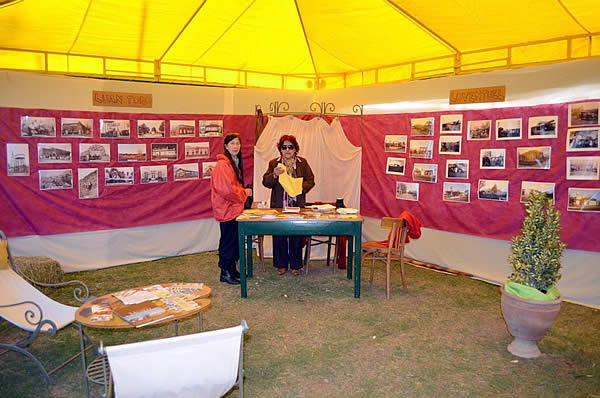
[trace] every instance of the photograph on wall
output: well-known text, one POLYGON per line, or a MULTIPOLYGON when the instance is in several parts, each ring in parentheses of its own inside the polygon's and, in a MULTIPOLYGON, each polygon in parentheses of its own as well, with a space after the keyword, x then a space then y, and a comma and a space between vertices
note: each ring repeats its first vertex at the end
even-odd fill
POLYGON ((552 200, 553 205, 554 203, 555 183, 542 182, 522 181, 521 185, 521 189, 520 202, 523 203, 527 202, 532 191, 542 192, 545 193, 547 198, 552 200))
POLYGON ((600 102, 587 102, 583 103, 569 104, 568 107, 568 126, 596 125, 600 124, 599 121, 599 114, 600 102))
POLYGON ((414 183, 396 182, 396 199, 403 200, 418 201, 419 197, 419 183, 414 183))
POLYGON ((550 169, 551 163, 551 146, 544 146, 542 147, 517 147, 517 169, 550 169))
POLYGON ((21 136, 28 137, 56 137, 56 123, 55 118, 49 117, 41 117, 25 116, 21 116, 21 127, 21 136))
POLYGON ((388 157, 387 159, 386 170, 386 174, 400 175, 404 175, 405 173, 405 160, 404 158, 400 158, 388 157))
POLYGON ((78 174, 79 199, 97 198, 99 196, 98 181, 98 168, 78 168, 78 174))
POLYGON ((496 121, 496 140, 510 140, 521 139, 522 125, 522 118, 513 118, 511 119, 502 119, 496 121))
POLYGON ((506 159, 505 149, 480 149, 480 169, 505 169, 505 157, 506 159))
POLYGON ((203 162, 202 165, 202 177, 203 179, 207 179, 211 178, 212 172, 215 166, 216 166, 216 162, 203 162))
POLYGON ((446 135, 444 136, 440 136, 439 145, 439 154, 443 154, 456 155, 461 154, 461 148, 462 136, 450 136, 446 135))
POLYGON ((170 137, 195 137, 196 133, 195 126, 195 120, 170 120, 170 137))
POLYGON ((444 182, 443 187, 443 201, 448 201, 466 203, 470 203, 470 183, 444 182))
POLYGON ((480 179, 478 183, 478 199, 485 200, 504 201, 508 201, 508 196, 509 180, 490 180, 480 179))
POLYGON ((178 159, 177 148, 177 143, 151 143, 151 161, 159 161, 176 160, 178 159))
POLYGON ((219 137, 223 135, 223 120, 199 120, 199 136, 204 137, 219 137))
POLYGON ((574 180, 598 180, 599 178, 600 156, 583 156, 581 157, 567 157, 566 163, 567 165, 567 179, 574 180))
POLYGON ((134 185, 134 167, 108 167, 104 169, 105 173, 105 186, 120 185, 134 185))
POLYGON ((199 178, 199 168, 198 163, 190 163, 188 164, 176 164, 173 166, 174 174, 174 181, 191 180, 199 178))
POLYGON ((491 120, 473 120, 468 122, 467 127, 467 140, 491 140, 491 120))
POLYGON ((138 120, 137 123, 138 138, 165 138, 165 120, 138 120))
POLYGON ((102 162, 110 162, 110 144, 97 144, 81 143, 79 146, 79 161, 83 163, 102 162))
POLYGON ((446 178, 453 179, 467 179, 469 174, 469 160, 457 159, 451 159, 446 161, 446 178))
POLYGON ((539 116, 535 117, 530 117, 528 120, 528 138, 532 139, 555 138, 558 136, 558 116, 539 116))
POLYGON ((209 142, 195 142, 191 143, 185 143, 185 159, 207 159, 210 155, 209 142))
POLYGON ((7 176, 30 176, 29 144, 16 144, 6 143, 7 155, 7 176))
POLYGON ((426 182, 429 183, 437 183, 437 178, 438 164, 425 164, 415 163, 413 167, 413 171, 412 176, 414 181, 426 182))
POLYGON ((441 134, 462 134, 462 128, 463 114, 451 114, 449 115, 440 115, 440 130, 441 134))
POLYGON ((147 161, 146 144, 118 144, 118 162, 147 161))
POLYGON ((93 138, 93 119, 73 118, 61 118, 61 137, 78 138, 93 138))
POLYGON ((130 138, 130 120, 101 119, 100 119, 100 138, 108 138, 123 139, 130 138))
POLYGON ((600 150, 598 139, 600 128, 598 127, 592 127, 588 128, 580 128, 568 129, 567 134, 567 144, 566 142, 567 151, 596 151, 600 150))
POLYGON ((158 183, 162 183, 167 181, 167 165, 158 165, 154 166, 140 166, 140 180, 142 184, 158 183))
POLYGON ((434 136, 434 117, 430 117, 428 118, 419 118, 411 119, 411 136, 434 136))
POLYGON ((72 147, 70 143, 38 143, 37 147, 38 157, 38 163, 72 163, 72 147))
POLYGON ((407 143, 407 135, 385 135, 384 142, 384 146, 385 152, 406 153, 407 143))
POLYGON ((568 188, 568 211, 595 212, 600 212, 600 188, 568 188))
POLYGON ((409 156, 413 158, 432 159, 433 157, 433 140, 411 140, 410 143, 409 156))
POLYGON ((62 169, 58 170, 55 169, 51 170, 38 170, 39 180, 39 184, 40 190, 73 189, 73 173, 72 169, 62 169))

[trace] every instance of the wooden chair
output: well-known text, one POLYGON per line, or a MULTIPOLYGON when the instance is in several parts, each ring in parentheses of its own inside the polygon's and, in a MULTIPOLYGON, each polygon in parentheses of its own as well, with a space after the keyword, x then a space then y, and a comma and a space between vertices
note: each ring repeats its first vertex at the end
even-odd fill
MULTIPOLYGON (((304 256, 304 266, 306 274, 309 272, 309 267, 311 251, 312 247, 324 244, 328 245, 327 246, 327 266, 331 265, 330 264, 331 256, 331 246, 334 245, 334 252, 337 253, 337 237, 335 243, 333 240, 333 236, 306 236, 306 244, 304 256)), ((334 273, 336 266, 336 255, 334 254, 333 262, 333 267, 334 273)))
POLYGON ((262 271, 266 271, 266 268, 264 262, 264 236, 262 235, 252 236, 252 242, 257 244, 257 247, 262 271))
POLYGON ((400 260, 401 276, 403 287, 406 291, 407 287, 404 263, 404 256, 405 242, 407 233, 407 229, 405 219, 397 218, 384 217, 381 222, 381 228, 391 228, 387 244, 380 241, 368 241, 362 243, 362 255, 361 266, 367 257, 372 258, 369 283, 373 283, 374 271, 374 265, 376 260, 380 260, 386 262, 386 298, 390 299, 390 275, 391 271, 390 266, 392 260, 400 260))

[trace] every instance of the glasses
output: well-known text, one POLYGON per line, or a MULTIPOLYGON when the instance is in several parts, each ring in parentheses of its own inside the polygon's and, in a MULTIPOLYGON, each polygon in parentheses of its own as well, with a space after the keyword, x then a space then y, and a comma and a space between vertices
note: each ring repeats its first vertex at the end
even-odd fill
POLYGON ((294 145, 282 145, 281 147, 283 150, 290 149, 290 150, 295 149, 294 145))

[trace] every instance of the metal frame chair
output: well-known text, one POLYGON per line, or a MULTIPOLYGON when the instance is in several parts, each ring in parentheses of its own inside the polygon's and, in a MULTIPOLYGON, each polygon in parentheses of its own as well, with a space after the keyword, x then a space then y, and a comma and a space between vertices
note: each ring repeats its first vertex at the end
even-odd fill
POLYGON ((309 270, 310 257, 311 253, 311 247, 318 246, 323 244, 327 244, 327 261, 326 263, 329 267, 331 258, 331 246, 334 245, 333 271, 335 272, 337 255, 337 237, 334 243, 333 240, 333 236, 306 236, 306 244, 304 256, 304 266, 306 274, 308 274, 309 270))

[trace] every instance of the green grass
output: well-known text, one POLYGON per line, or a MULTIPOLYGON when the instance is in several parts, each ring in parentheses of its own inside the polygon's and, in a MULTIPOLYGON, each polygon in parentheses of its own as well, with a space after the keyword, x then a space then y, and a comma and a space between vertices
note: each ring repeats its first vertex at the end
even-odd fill
MULTIPOLYGON (((363 270, 361 299, 353 299, 353 282, 345 279, 345 271, 334 272, 321 261, 312 261, 309 274, 278 276, 267 259, 267 272, 255 265, 255 274, 248 284, 248 299, 241 300, 239 288, 218 282, 217 255, 212 252, 66 275, 66 279, 82 279, 96 296, 131 287, 164 282, 201 281, 213 287, 212 306, 204 315, 204 328, 210 330, 234 326, 246 318, 250 329, 245 338, 245 389, 248 397, 575 397, 600 398, 600 311, 567 303, 563 304, 558 321, 539 345, 543 355, 535 360, 517 359, 505 350, 511 339, 502 318, 499 288, 477 280, 447 275, 407 266, 408 291, 402 291, 398 267, 392 271, 392 295, 390 301, 385 299, 384 269, 381 265, 377 268, 373 285, 369 285, 367 269, 363 270)), ((51 377, 52 385, 47 391, 36 368, 22 356, 9 351, 0 356, 0 397, 82 397, 81 364, 76 361, 51 377)), ((65 328, 53 338, 45 336, 34 342, 32 350, 44 363, 54 365, 79 347, 75 329, 65 328)), ((109 345, 172 336, 173 324, 133 330, 87 330, 94 340, 109 345)), ((21 334, 3 321, 0 325, 0 341, 13 340, 21 334)), ((198 323, 196 318, 180 322, 180 335, 198 331, 198 323)), ((52 294, 58 301, 75 305, 68 290, 52 294)), ((91 395, 99 397, 103 390, 94 384, 91 395)), ((236 390, 227 397, 238 396, 236 390)))

